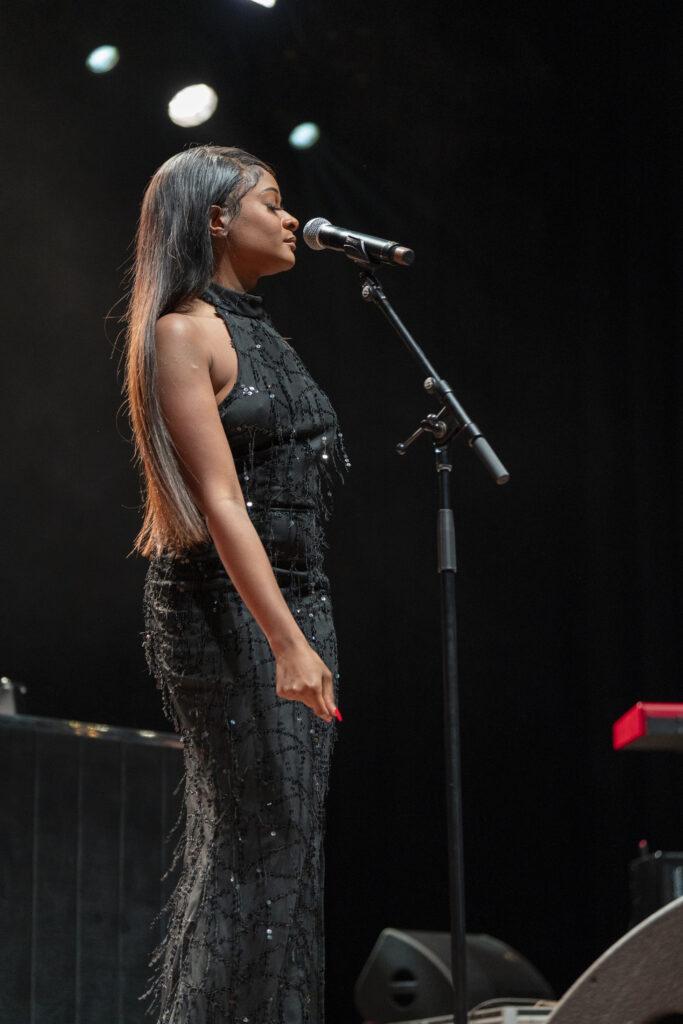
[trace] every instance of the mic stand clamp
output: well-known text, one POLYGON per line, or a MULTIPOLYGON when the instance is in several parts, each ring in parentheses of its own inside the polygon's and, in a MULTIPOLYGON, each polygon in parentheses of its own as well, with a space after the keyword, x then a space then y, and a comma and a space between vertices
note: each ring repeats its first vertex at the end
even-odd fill
POLYGON ((450 485, 451 464, 449 450, 450 440, 461 440, 476 453, 498 485, 508 483, 509 474, 474 422, 468 417, 449 384, 437 372, 393 309, 371 269, 378 264, 370 258, 360 239, 350 239, 345 248, 346 255, 359 266, 363 299, 378 306, 426 372, 423 388, 443 404, 438 413, 428 413, 409 437, 396 445, 397 454, 405 455, 413 442, 423 435, 431 434, 433 438, 439 504, 437 520, 437 568, 441 581, 442 686, 443 690, 449 874, 449 904, 451 928, 451 972, 453 991, 453 1024, 467 1024, 467 990, 466 935, 460 735, 457 651, 457 625, 455 575, 457 570, 455 530, 450 485))
MULTIPOLYGON (((509 474, 477 426, 468 416, 456 398, 451 387, 446 380, 441 378, 391 306, 378 280, 370 268, 372 264, 365 254, 364 248, 360 242, 359 249, 347 253, 352 260, 363 267, 360 272, 362 297, 365 301, 372 302, 379 307, 413 354, 427 371, 428 375, 423 384, 426 391, 447 404, 439 411, 438 418, 445 416, 444 433, 439 439, 447 443, 454 437, 464 441, 482 461, 497 484, 506 484, 509 479, 509 474)), ((406 448, 424 431, 421 426, 406 442, 397 444, 398 454, 405 454, 406 448)), ((344 250, 353 248, 347 245, 344 250)))

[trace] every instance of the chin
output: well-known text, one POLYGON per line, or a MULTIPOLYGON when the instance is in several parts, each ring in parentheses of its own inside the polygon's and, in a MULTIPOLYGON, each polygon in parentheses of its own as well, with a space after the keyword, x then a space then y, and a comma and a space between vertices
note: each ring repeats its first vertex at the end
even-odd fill
POLYGON ((289 259, 284 259, 273 262, 268 269, 260 272, 259 277, 271 276, 288 271, 294 268, 296 262, 296 258, 293 252, 289 259))
POLYGON ((283 258, 279 263, 278 270, 273 272, 280 272, 290 270, 295 266, 296 262, 296 254, 292 250, 290 254, 287 258, 283 258))

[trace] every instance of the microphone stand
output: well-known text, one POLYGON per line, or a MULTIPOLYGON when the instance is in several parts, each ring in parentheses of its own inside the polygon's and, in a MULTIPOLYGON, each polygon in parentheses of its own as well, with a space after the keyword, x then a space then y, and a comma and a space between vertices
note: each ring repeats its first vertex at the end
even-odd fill
POLYGON ((439 375, 390 304, 371 268, 379 263, 370 256, 362 240, 350 236, 344 248, 346 255, 359 266, 362 298, 378 306, 427 374, 423 384, 425 391, 443 404, 438 413, 428 413, 406 440, 396 445, 397 454, 404 455, 420 435, 433 435, 439 507, 437 514, 437 569, 441 577, 442 678, 443 682, 449 877, 449 903, 451 927, 451 969, 454 1001, 453 1024, 467 1024, 467 987, 463 831, 457 648, 457 626, 455 576, 457 570, 455 532, 450 483, 452 468, 448 444, 453 440, 463 442, 475 452, 497 484, 502 485, 508 482, 509 474, 477 427, 457 400, 448 382, 439 375))

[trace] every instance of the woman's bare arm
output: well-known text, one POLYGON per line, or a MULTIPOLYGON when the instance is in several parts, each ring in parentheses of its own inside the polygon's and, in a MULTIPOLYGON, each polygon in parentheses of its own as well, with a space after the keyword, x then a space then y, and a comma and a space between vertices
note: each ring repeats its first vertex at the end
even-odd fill
POLYGON ((267 638, 276 660, 276 693, 283 698, 302 701, 324 720, 330 722, 335 711, 332 673, 310 646, 285 601, 260 538, 249 516, 239 482, 232 453, 219 415, 210 375, 211 356, 209 343, 202 330, 201 318, 192 318, 179 314, 167 314, 158 320, 156 327, 159 396, 165 420, 177 451, 183 475, 201 512, 225 569, 247 607, 267 638))

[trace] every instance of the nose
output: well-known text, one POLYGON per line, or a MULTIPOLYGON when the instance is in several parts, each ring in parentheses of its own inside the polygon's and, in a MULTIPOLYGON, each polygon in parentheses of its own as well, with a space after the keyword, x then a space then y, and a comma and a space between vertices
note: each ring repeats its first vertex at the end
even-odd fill
POLYGON ((283 221, 283 225, 293 232, 297 230, 299 226, 299 222, 293 214, 287 213, 283 221))

